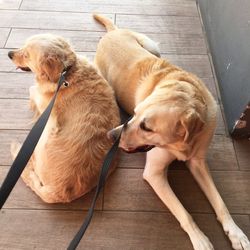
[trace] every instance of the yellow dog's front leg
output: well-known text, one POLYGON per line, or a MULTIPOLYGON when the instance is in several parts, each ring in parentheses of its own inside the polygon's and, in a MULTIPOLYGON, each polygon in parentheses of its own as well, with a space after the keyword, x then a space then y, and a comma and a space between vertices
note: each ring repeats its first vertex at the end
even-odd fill
POLYGON ((210 241, 198 227, 190 215, 183 206, 178 199, 171 188, 165 175, 165 168, 176 158, 170 153, 164 149, 159 148, 155 148, 147 153, 147 157, 145 169, 143 174, 143 178, 149 183, 159 197, 163 202, 169 209, 179 222, 182 228, 186 231, 189 236, 195 250, 210 250, 214 249, 210 241))

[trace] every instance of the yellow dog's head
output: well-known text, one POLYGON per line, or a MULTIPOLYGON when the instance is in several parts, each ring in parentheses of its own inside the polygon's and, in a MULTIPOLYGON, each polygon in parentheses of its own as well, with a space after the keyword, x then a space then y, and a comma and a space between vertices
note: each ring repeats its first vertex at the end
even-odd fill
POLYGON ((120 145, 125 151, 131 153, 141 151, 147 151, 155 146, 164 148, 174 144, 178 147, 182 147, 186 144, 189 144, 198 133, 202 130, 204 123, 204 117, 206 107, 202 99, 196 93, 195 88, 190 87, 190 84, 178 81, 168 81, 167 84, 161 84, 155 88, 154 92, 143 101, 138 104, 134 110, 134 114, 132 118, 125 127, 120 126, 112 130, 107 135, 112 138, 117 138, 121 131, 122 130, 120 145))

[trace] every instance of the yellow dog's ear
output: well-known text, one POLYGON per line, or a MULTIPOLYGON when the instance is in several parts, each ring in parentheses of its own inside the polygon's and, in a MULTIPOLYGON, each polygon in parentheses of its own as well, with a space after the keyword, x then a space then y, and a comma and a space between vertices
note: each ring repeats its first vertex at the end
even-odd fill
POLYGON ((62 62, 60 61, 56 55, 49 55, 44 57, 41 60, 40 65, 41 69, 40 76, 42 79, 43 80, 49 81, 56 84, 59 79, 61 71, 62 73, 63 67, 62 62))
POLYGON ((204 125, 204 121, 201 118, 198 112, 194 110, 191 110, 182 117, 180 121, 179 131, 179 135, 181 135, 183 139, 184 142, 187 143, 191 142, 195 135, 197 135, 202 129, 204 125))

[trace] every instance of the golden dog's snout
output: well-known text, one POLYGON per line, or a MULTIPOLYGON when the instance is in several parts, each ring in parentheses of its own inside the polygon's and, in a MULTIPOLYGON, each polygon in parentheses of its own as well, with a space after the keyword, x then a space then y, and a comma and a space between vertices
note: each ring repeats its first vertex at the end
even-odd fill
POLYGON ((14 51, 9 51, 8 53, 8 57, 11 59, 13 59, 14 53, 14 51))

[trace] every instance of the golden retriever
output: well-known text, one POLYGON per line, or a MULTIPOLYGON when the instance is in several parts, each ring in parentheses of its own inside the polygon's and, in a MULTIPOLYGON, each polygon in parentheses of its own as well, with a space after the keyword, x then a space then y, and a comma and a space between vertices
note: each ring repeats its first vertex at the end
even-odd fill
MULTIPOLYGON (((9 52, 9 56, 17 67, 23 70, 30 70, 35 73, 37 85, 30 87, 30 99, 32 108, 38 116, 43 112, 54 95, 61 72, 67 69, 66 79, 65 83, 61 88, 59 92, 50 117, 44 131, 32 156, 22 175, 24 182, 44 201, 48 203, 61 203, 69 202, 83 195, 91 190, 97 183, 100 167, 106 153, 112 143, 106 136, 106 132, 119 124, 119 112, 112 89, 104 79, 98 74, 96 69, 88 62, 86 58, 78 56, 67 42, 61 37, 50 34, 44 34, 31 37, 22 48, 9 52)), ((11 154, 15 157, 21 145, 13 145, 11 154)))
MULTIPOLYGON (((189 169, 211 203, 222 226, 232 243, 233 249, 250 249, 250 244, 247 238, 240 228, 235 224, 219 194, 209 173, 207 164, 205 160, 207 150, 216 126, 216 103, 212 96, 200 79, 163 59, 159 58, 160 53, 157 44, 145 35, 115 27, 109 19, 99 15, 94 15, 94 18, 105 26, 108 32, 100 41, 98 45, 95 62, 104 78, 112 85, 117 99, 122 108, 133 116, 129 123, 123 128, 120 145, 126 152, 148 151, 143 178, 149 183, 160 198, 178 220, 181 226, 188 234, 195 250, 204 250, 213 249, 211 242, 198 227, 190 215, 179 201, 170 187, 164 171, 169 164, 176 159, 186 161, 189 169)), ((117 137, 121 131, 122 125, 109 132, 110 137, 117 137)))

